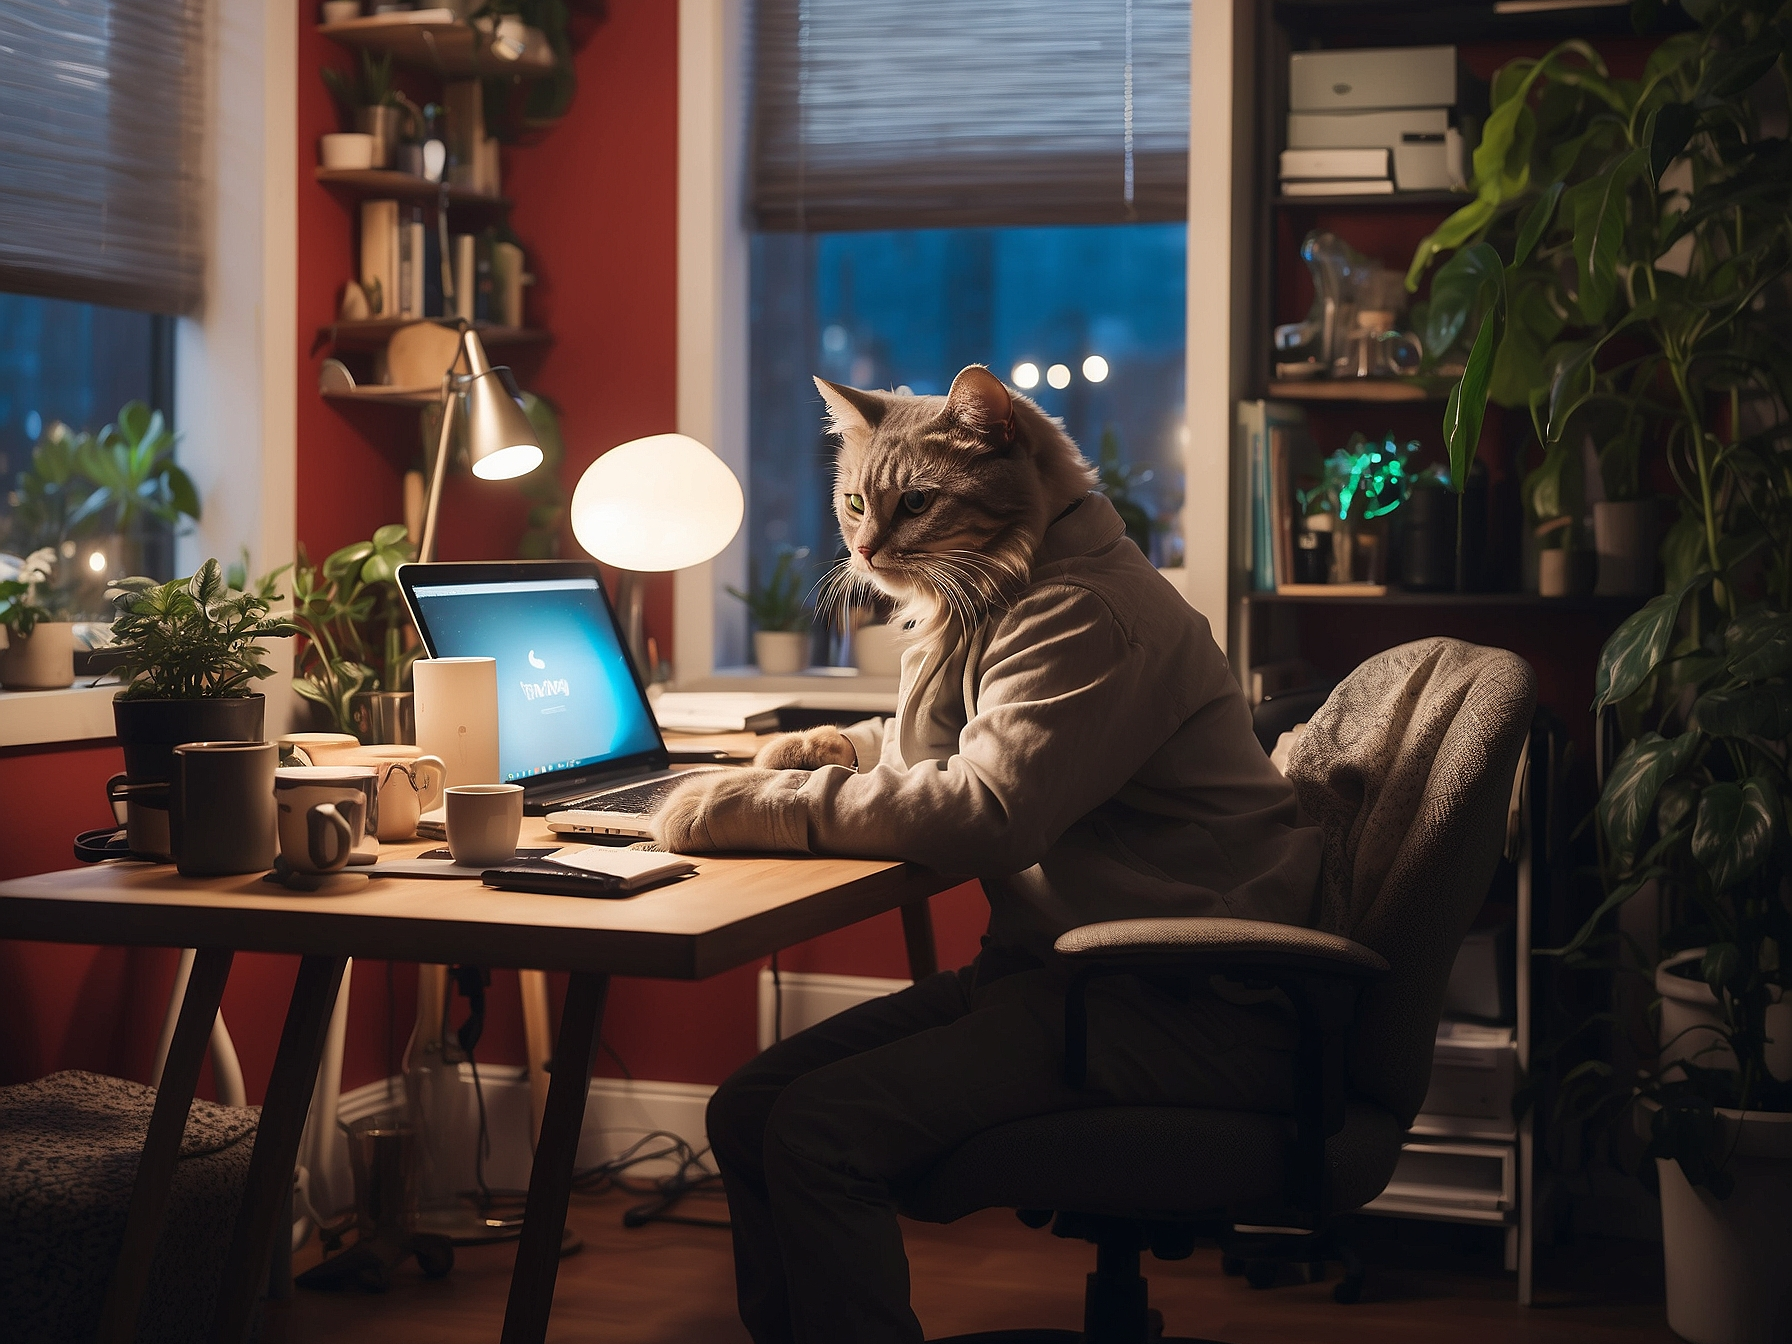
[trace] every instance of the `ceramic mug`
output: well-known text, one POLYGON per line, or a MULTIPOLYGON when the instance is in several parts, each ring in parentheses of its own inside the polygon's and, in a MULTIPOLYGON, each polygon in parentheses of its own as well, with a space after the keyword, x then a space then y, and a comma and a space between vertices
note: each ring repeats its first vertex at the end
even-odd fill
POLYGON ((367 816, 367 797, 374 773, 368 766, 338 766, 282 767, 275 771, 274 792, 278 816, 280 857, 294 870, 306 873, 327 873, 342 870, 363 838, 367 816))
POLYGON ((447 769, 439 757, 425 754, 415 746, 390 745, 364 748, 346 756, 343 760, 370 766, 374 771, 378 799, 377 838, 382 842, 406 841, 415 835, 420 815, 441 805, 447 769))
POLYGON ((276 850, 274 783, 277 747, 268 742, 200 741, 175 746, 175 774, 169 785, 169 819, 171 847, 180 874, 190 877, 222 876, 261 872, 272 866, 276 850))
POLYGON ((515 856, 523 815, 523 788, 514 784, 475 784, 448 787, 445 791, 446 829, 448 845, 456 863, 467 867, 488 868, 511 862, 515 856))
POLYGON ((281 735, 277 740, 279 751, 279 763, 282 767, 293 766, 305 767, 322 765, 333 762, 347 753, 359 750, 363 744, 352 734, 333 732, 298 732, 281 735))
POLYGON ((125 825, 127 846, 135 857, 166 863, 172 860, 169 811, 169 784, 165 781, 131 783, 122 771, 108 779, 106 790, 115 818, 125 825))

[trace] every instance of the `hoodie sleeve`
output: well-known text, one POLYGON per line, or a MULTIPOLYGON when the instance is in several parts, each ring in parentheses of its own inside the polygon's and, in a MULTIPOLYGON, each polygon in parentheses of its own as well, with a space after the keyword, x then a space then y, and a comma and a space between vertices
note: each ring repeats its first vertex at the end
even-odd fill
POLYGON ((961 732, 955 755, 905 768, 882 762, 871 768, 828 767, 815 771, 752 772, 754 777, 715 781, 686 842, 707 849, 777 849, 911 860, 945 872, 994 877, 1022 871, 1038 861, 1070 825, 1116 794, 1189 714, 1190 687, 1168 683, 1164 671, 1174 660, 1152 658, 1126 635, 1104 600, 1079 586, 1034 588, 998 623, 980 664, 975 714, 961 732))

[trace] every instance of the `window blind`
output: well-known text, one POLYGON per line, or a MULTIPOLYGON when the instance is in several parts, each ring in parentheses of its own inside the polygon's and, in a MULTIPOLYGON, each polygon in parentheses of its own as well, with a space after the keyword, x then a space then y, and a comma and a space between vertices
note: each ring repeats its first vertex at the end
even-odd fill
POLYGON ((899 5, 860 0, 758 0, 754 25, 750 214, 761 230, 804 231, 1171 220, 1186 217, 1190 0, 909 0, 899 5))
POLYGON ((200 222, 200 153, 203 106, 202 0, 8 0, 0 6, 0 289, 154 312, 181 313, 193 309, 200 297, 203 255, 200 222))

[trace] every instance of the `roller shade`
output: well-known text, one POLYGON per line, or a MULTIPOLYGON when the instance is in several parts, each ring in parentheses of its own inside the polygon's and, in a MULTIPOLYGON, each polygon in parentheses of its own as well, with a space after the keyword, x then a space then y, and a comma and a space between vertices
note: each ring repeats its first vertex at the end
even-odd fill
POLYGON ((758 0, 754 28, 750 222, 764 230, 797 231, 1120 222, 1185 218, 1189 128, 1189 0, 912 0, 900 5, 858 0, 758 0))
POLYGON ((190 311, 200 299, 203 252, 200 230, 200 153, 203 106, 202 0, 8 0, 0 6, 0 290, 171 314, 190 311))

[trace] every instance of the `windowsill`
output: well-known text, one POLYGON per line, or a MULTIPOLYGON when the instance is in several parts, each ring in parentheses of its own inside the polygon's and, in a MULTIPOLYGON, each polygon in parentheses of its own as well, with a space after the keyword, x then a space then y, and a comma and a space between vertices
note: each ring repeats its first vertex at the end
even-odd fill
POLYGON ((110 738, 115 735, 112 701, 119 688, 115 685, 95 686, 78 684, 69 688, 35 691, 0 691, 0 748, 41 745, 110 738))

